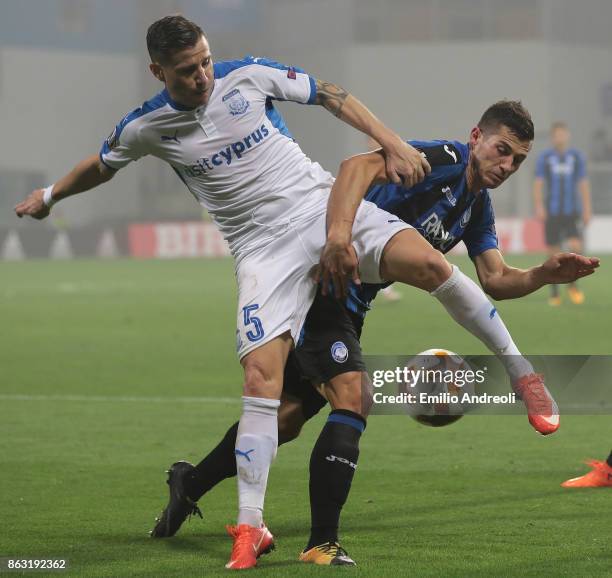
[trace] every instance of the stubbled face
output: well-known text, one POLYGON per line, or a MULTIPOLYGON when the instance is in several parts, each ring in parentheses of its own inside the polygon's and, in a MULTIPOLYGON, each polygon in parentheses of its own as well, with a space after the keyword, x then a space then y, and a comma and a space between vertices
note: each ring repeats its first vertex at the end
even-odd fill
POLYGON ((207 104, 214 85, 213 63, 208 42, 203 35, 195 46, 174 53, 168 62, 151 64, 150 68, 153 74, 161 81, 165 83, 168 92, 173 100, 188 108, 194 108, 207 104))
POLYGON ((485 133, 476 126, 471 132, 470 137, 471 153, 470 160, 474 177, 479 187, 493 189, 498 187, 517 171, 531 149, 532 141, 522 141, 505 126, 501 125, 496 129, 485 133))
POLYGON ((556 150, 561 151, 565 151, 569 147, 570 137, 570 133, 568 129, 564 127, 555 127, 551 132, 551 141, 552 145, 556 150))

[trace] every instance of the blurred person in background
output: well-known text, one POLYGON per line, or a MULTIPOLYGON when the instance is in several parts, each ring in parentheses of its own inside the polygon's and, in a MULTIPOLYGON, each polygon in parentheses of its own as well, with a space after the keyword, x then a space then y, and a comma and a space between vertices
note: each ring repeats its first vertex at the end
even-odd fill
MULTIPOLYGON (((565 122, 555 122, 551 127, 550 135, 551 147, 543 151, 537 159, 533 193, 536 217, 544 223, 547 250, 549 255, 559 252, 564 242, 572 253, 581 253, 583 249, 583 230, 591 218, 591 200, 590 185, 587 175, 585 158, 582 152, 570 146, 570 132, 565 122)), ((568 285, 568 295, 573 304, 583 304, 585 296, 575 282, 568 285)), ((552 284, 549 302, 550 306, 559 306, 562 302, 558 285, 552 284)))

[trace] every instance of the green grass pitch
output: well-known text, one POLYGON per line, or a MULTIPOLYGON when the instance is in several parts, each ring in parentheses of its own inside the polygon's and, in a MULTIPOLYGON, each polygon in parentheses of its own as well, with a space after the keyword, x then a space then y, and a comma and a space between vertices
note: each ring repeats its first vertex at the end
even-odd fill
MULTIPOLYGON (((193 519, 175 538, 162 541, 149 540, 147 533, 166 500, 164 468, 177 459, 200 460, 239 415, 241 372, 235 356, 235 293, 231 261, 184 261, 32 262, 0 264, 0 458, 0 556, 70 559, 69 576, 221 576, 232 545, 223 526, 234 521, 236 509, 235 479, 226 481, 201 500, 205 520, 193 519)), ((559 433, 547 439, 536 435, 523 416, 469 416, 449 427, 434 431, 401 416, 372 416, 362 441, 359 467, 343 517, 342 542, 359 566, 348 571, 361 576, 612 576, 611 490, 565 491, 558 484, 587 470, 580 463, 586 457, 605 458, 612 445, 610 416, 565 416, 559 433)), ((547 307, 545 290, 518 301, 499 303, 499 310, 523 352, 534 354, 610 354, 610 291, 612 275, 604 258, 601 270, 583 283, 587 298, 584 306, 547 307)), ((265 518, 277 538, 277 551, 261 560, 257 573, 267 576, 330 574, 339 570, 301 565, 295 560, 309 533, 308 464, 310 450, 326 416, 320 415, 306 426, 301 439, 281 448, 270 475, 265 518)), ((406 353, 439 346, 464 353, 486 353, 481 344, 454 324, 434 299, 403 286, 404 299, 397 304, 377 303, 366 325, 363 343, 367 354, 406 353)), ((509 259, 520 266, 536 262, 535 258, 509 259)), ((466 259, 454 259, 466 272, 472 269, 466 259)))

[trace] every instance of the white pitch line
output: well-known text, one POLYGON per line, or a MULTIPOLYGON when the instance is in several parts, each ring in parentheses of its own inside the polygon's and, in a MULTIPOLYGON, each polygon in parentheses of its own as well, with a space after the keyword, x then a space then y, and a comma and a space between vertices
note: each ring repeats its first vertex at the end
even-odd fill
MULTIPOLYGON (((126 403, 203 403, 236 404, 241 402, 241 396, 231 397, 204 396, 200 397, 158 397, 136 396, 96 396, 74 395, 40 395, 18 394, 0 394, 0 401, 48 401, 71 402, 101 402, 112 403, 117 402, 126 403)), ((561 409, 561 414, 572 415, 572 411, 586 412, 591 411, 593 415, 606 414, 612 409, 607 405, 583 403, 572 403, 564 405, 561 409)), ((485 412, 477 415, 498 415, 491 412, 490 414, 485 412)), ((502 415, 520 415, 520 413, 510 413, 502 415)), ((575 415, 587 415, 579 413, 575 415)))
POLYGON ((17 394, 0 394, 0 400, 7 401, 48 401, 71 402, 126 402, 149 403, 237 403, 241 402, 241 398, 238 394, 236 397, 162 397, 130 396, 97 396, 75 395, 39 395, 17 394))

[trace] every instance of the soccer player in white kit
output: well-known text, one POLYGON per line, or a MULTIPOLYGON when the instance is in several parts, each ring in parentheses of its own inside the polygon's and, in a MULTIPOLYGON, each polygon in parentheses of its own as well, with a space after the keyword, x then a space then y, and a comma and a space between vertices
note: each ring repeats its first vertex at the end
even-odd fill
MULTIPOLYGON (((383 145, 389 178, 415 185, 430 167, 420 154, 387 128, 360 103, 337 86, 314 79, 303 72, 259 57, 213 64, 210 48, 201 28, 181 16, 168 16, 154 23, 146 34, 153 75, 166 85, 164 90, 124 117, 104 143, 101 152, 78 163, 73 170, 48 188, 35 190, 15 208, 17 215, 44 219, 55 202, 97 186, 111 179, 117 170, 147 154, 168 162, 196 199, 206 208, 229 244, 235 262, 238 287, 237 350, 244 369, 243 408, 236 444, 239 503, 238 525, 229 529, 235 543, 227 568, 238 569, 255 566, 258 556, 273 547, 272 536, 261 520, 269 468, 277 450, 277 416, 285 360, 298 335, 317 288, 309 273, 317 264, 325 239, 325 210, 334 177, 304 155, 287 130, 272 100, 289 100, 305 104, 319 104, 383 145)), ((362 249, 359 256, 363 281, 379 282, 379 259, 389 238, 409 226, 371 204, 363 203, 352 237, 362 249)))

